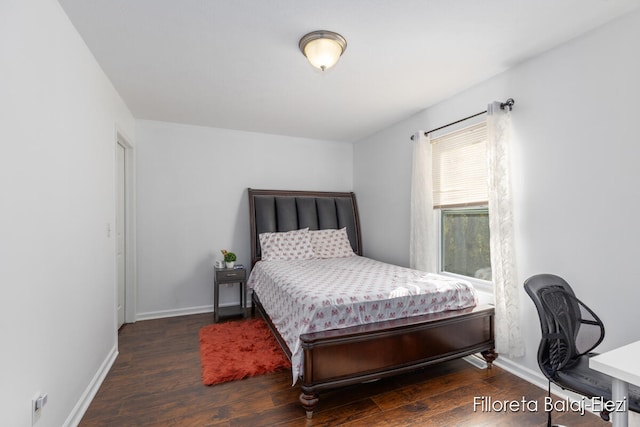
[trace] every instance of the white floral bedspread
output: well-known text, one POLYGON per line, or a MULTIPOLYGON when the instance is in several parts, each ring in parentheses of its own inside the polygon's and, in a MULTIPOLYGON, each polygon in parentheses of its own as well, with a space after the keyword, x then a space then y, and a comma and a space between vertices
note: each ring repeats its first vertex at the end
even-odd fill
POLYGON ((302 352, 299 336, 306 333, 361 325, 375 322, 475 306, 477 299, 474 288, 469 282, 384 263, 360 256, 345 258, 257 262, 252 271, 247 284, 258 296, 262 304, 292 353, 292 369, 294 385, 301 372, 302 352))

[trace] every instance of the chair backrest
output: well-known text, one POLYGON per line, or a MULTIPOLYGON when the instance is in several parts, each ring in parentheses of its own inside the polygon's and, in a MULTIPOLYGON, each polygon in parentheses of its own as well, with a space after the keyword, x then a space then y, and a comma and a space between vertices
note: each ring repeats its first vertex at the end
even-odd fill
POLYGON ((542 332, 542 337, 538 350, 538 362, 541 369, 546 376, 553 380, 557 371, 569 366, 579 357, 592 351, 604 339, 604 326, 594 312, 577 299, 572 289, 564 279, 551 274, 540 274, 527 279, 524 284, 524 288, 533 301, 538 313, 542 332))

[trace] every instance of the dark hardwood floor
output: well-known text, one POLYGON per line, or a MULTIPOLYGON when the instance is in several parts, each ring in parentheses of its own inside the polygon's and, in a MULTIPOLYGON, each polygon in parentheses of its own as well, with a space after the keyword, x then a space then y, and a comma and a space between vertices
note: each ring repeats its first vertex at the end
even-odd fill
MULTIPOLYGON (((545 391, 497 367, 481 370, 461 360, 450 361, 413 373, 324 393, 312 420, 308 420, 298 402, 299 387, 291 387, 290 371, 284 371, 210 387, 201 384, 198 329, 212 322, 213 314, 205 314, 145 321, 124 325, 119 334, 119 356, 81 422, 80 426, 335 426, 542 426, 547 424, 543 406, 545 391), (474 397, 490 397, 494 401, 538 401, 538 411, 500 412, 474 411, 474 397)), ((583 417, 572 411, 554 412, 554 423, 575 426, 610 426, 598 417, 587 412, 583 417)))

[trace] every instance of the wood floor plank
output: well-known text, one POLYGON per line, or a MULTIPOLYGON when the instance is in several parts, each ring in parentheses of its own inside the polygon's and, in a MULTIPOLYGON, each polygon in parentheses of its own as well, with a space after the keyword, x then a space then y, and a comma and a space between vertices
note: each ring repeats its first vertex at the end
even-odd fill
MULTIPOLYGON (((291 387, 291 371, 287 370, 215 386, 202 385, 198 333, 200 328, 212 323, 212 314, 203 314, 145 321, 124 325, 119 334, 119 356, 80 423, 84 427, 140 426, 221 427, 300 426, 309 427, 332 426, 366 427, 377 426, 393 427, 410 426, 546 426, 546 414, 542 409, 545 391, 499 368, 479 369, 461 360, 450 361, 400 376, 324 392, 312 420, 308 420, 298 401, 299 387, 291 387), (497 400, 527 399, 540 402, 538 412, 474 411, 474 398, 478 396, 489 396, 497 400)), ((567 425, 605 427, 610 425, 589 412, 583 417, 575 413, 554 413, 554 421, 567 425)))

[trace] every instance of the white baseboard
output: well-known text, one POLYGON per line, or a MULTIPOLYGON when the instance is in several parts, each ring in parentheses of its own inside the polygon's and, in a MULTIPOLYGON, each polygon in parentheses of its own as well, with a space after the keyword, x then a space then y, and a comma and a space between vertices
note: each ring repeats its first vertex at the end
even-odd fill
POLYGON ((111 350, 103 362, 91 381, 78 401, 65 421, 62 427, 74 427, 78 426, 81 420, 114 363, 118 355, 117 344, 111 350))
POLYGON ((473 355, 466 356, 462 358, 464 360, 479 369, 487 369, 488 365, 486 361, 479 355, 481 354, 471 354, 473 355))
POLYGON ((136 317, 136 321, 148 320, 155 319, 171 317, 175 317, 188 315, 208 313, 212 313, 214 309, 213 305, 208 305, 206 306, 192 307, 177 309, 154 311, 153 312, 137 313, 136 317))
MULTIPOLYGON (((181 316, 208 313, 213 313, 214 309, 213 305, 205 305, 207 306, 192 307, 177 309, 155 311, 151 312, 139 313, 136 316, 136 321, 150 320, 155 319, 181 316)), ((220 307, 233 306, 238 305, 238 302, 233 302, 229 303, 221 304, 220 307)), ((251 307, 251 301, 247 301, 247 308, 251 307)))

